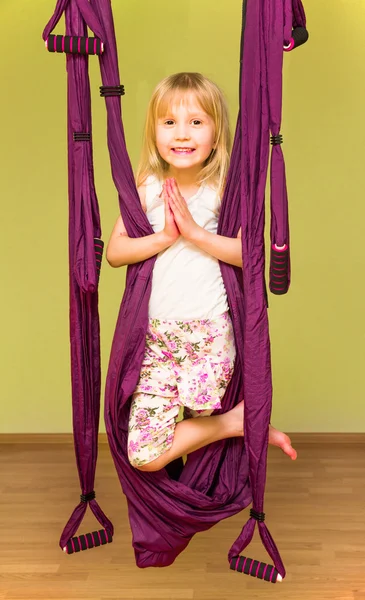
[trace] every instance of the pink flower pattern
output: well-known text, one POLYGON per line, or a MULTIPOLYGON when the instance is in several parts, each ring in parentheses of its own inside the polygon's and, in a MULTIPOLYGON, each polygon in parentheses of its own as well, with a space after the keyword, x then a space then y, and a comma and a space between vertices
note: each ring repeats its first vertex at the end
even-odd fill
POLYGON ((171 320, 149 319, 149 325, 147 330, 145 355, 142 363, 139 380, 134 392, 131 404, 128 432, 128 455, 132 466, 141 466, 157 458, 171 447, 177 419, 183 406, 184 419, 210 415, 213 411, 221 408, 221 401, 233 373, 236 351, 232 322, 229 311, 213 319, 183 321, 171 320))

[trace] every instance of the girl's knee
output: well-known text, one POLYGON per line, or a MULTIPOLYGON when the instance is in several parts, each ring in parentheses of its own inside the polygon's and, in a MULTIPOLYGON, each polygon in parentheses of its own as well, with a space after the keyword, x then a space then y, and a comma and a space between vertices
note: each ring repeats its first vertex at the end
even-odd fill
POLYGON ((128 446, 128 460, 133 468, 143 471, 157 471, 164 467, 165 460, 164 456, 167 449, 164 448, 164 445, 155 446, 154 448, 146 446, 141 446, 138 444, 131 441, 128 446))
POLYGON ((134 450, 129 449, 128 454, 128 459, 131 466, 142 471, 146 461, 141 459, 140 454, 137 452, 132 451, 134 450))
POLYGON ((143 461, 136 456, 132 455, 128 457, 131 465, 138 470, 146 472, 152 472, 157 471, 161 469, 165 466, 165 461, 162 455, 147 462, 143 461))

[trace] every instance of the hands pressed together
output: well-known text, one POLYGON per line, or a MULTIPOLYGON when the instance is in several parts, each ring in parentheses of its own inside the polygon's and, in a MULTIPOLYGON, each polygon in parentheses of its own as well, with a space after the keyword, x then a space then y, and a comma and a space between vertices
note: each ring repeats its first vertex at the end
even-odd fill
POLYGON ((192 240, 198 233, 201 228, 194 220, 190 212, 186 201, 181 194, 174 178, 169 178, 164 182, 161 196, 164 200, 165 206, 165 226, 164 231, 167 237, 173 242, 181 235, 188 240, 192 240))
POLYGON ((186 201, 181 194, 176 181, 172 178, 165 180, 160 197, 164 199, 165 219, 165 226, 163 230, 164 239, 168 241, 168 245, 172 245, 181 235, 187 240, 191 242, 203 251, 215 258, 223 262, 242 268, 243 264, 241 241, 239 234, 236 238, 231 238, 226 236, 213 234, 202 227, 193 219, 186 201))

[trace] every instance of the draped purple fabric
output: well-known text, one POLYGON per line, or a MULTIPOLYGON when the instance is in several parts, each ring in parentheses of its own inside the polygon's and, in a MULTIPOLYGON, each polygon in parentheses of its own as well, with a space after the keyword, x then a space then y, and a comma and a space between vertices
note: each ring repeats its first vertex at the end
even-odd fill
MULTIPOLYGON (((251 503, 254 511, 263 512, 269 426, 272 406, 272 390, 265 276, 264 222, 265 218, 264 196, 269 156, 270 136, 279 134, 281 121, 283 43, 290 37, 293 24, 305 26, 305 14, 300 0, 247 0, 243 7, 241 48, 240 105, 227 183, 222 203, 217 234, 235 238, 241 225, 243 269, 220 262, 235 334, 237 355, 234 373, 223 399, 221 412, 227 412, 244 397, 244 437, 219 441, 190 454, 177 481, 166 468, 156 472, 140 472, 130 465, 127 454, 128 421, 131 398, 137 383, 144 354, 152 273, 156 257, 128 266, 125 291, 121 303, 112 345, 105 389, 105 420, 110 448, 123 491, 127 499, 136 563, 140 567, 170 565, 197 532, 209 529, 216 523, 239 512, 251 503)), ((99 211, 93 179, 92 142, 73 142, 73 132, 91 132, 91 114, 87 56, 67 55, 68 86, 69 221, 71 372, 76 457, 83 494, 93 491, 96 461, 100 395, 100 362, 98 300, 98 284, 94 254, 94 238, 101 236, 99 211)), ((110 0, 58 0, 54 14, 43 33, 45 41, 65 10, 67 35, 86 35, 86 24, 104 44, 105 51, 99 58, 103 85, 120 86, 116 43, 110 0)), ((107 97, 108 141, 113 179, 118 191, 120 209, 129 237, 152 235, 153 229, 141 207, 125 142, 120 97, 107 97)), ((289 242, 289 233, 284 161, 281 146, 274 146, 271 159, 271 242, 280 245, 289 242)), ((284 578, 285 569, 275 544, 264 522, 257 522, 261 539, 277 570, 284 578)), ((241 553, 253 537, 256 520, 250 517, 228 553, 228 560, 241 553)), ((79 504, 64 529, 60 542, 61 548, 76 531, 85 513, 86 504, 79 504)), ((114 528, 93 499, 90 506, 98 520, 111 532, 114 528)))
MULTIPOLYGON (((67 55, 68 95, 68 147, 69 193, 69 228, 70 338, 74 444, 82 494, 86 494, 93 490, 97 457, 100 404, 100 337, 98 307, 98 287, 93 238, 101 236, 99 209, 95 191, 91 143, 73 142, 73 132, 91 132, 91 113, 90 92, 87 62, 84 57, 67 55)), ((67 35, 86 35, 86 25, 81 17, 76 3, 64 0, 57 3, 55 12, 43 35, 43 40, 51 33, 65 10, 67 35)), ((75 534, 86 512, 87 504, 80 502, 72 514, 62 533, 59 547, 64 548, 71 537, 75 534)), ((99 506, 96 500, 91 500, 90 507, 97 520, 113 534, 113 526, 99 506)))

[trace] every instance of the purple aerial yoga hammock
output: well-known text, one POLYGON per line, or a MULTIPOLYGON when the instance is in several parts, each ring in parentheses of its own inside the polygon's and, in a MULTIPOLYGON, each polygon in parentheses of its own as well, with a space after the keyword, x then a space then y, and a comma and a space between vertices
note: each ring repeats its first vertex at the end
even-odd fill
MULTIPOLYGON (((213 414, 229 411, 244 397, 244 437, 219 441, 189 454, 185 466, 180 458, 158 472, 143 472, 131 467, 127 454, 128 421, 131 398, 137 384, 144 354, 152 273, 156 256, 128 266, 125 290, 121 304, 112 346, 105 390, 105 421, 110 447, 123 491, 127 498, 136 562, 138 567, 169 566, 188 544, 193 535, 242 510, 252 502, 250 517, 228 553, 231 568, 275 583, 279 574, 285 578, 285 569, 275 544, 264 522, 263 506, 267 458, 268 436, 272 402, 272 389, 265 277, 264 222, 264 197, 268 163, 270 135, 273 147, 271 161, 271 245, 270 288, 273 293, 285 293, 290 284, 289 233, 284 161, 280 145, 283 46, 286 51, 306 41, 305 16, 301 0, 247 0, 243 7, 241 47, 240 104, 229 171, 221 208, 217 234, 235 238, 241 225, 243 269, 219 261, 233 323, 237 353, 234 373, 222 402, 223 409, 213 414), (253 537, 256 520, 262 541, 276 568, 239 555, 253 537)), ((116 43, 110 0, 58 0, 54 15, 42 33, 50 51, 67 52, 68 93, 69 231, 71 367, 75 450, 82 491, 81 501, 72 514, 61 536, 60 547, 70 553, 112 541, 113 526, 97 504, 94 489, 100 404, 100 345, 98 303, 98 284, 102 250, 100 218, 93 177, 91 109, 87 54, 98 54, 108 117, 108 144, 113 178, 119 194, 119 206, 128 235, 132 237, 151 235, 153 230, 141 206, 125 144, 120 97, 125 91, 119 80, 116 43), (104 529, 73 538, 86 511, 87 503, 104 529), (66 36, 49 36, 64 12, 66 19, 66 36), (97 38, 87 38, 87 25, 97 38)))

